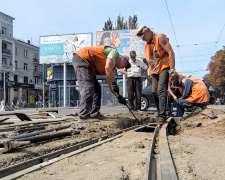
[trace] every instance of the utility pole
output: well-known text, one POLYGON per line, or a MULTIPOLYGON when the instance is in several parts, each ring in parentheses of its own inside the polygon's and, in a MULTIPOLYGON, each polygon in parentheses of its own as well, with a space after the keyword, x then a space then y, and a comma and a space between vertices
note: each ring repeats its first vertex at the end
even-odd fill
POLYGON ((6 74, 4 70, 4 90, 3 97, 4 95, 3 102, 3 108, 5 106, 6 94, 6 80, 5 76, 6 74))
POLYGON ((5 107, 6 103, 5 105, 6 97, 6 83, 8 83, 9 79, 9 72, 5 72, 4 70, 3 74, 4 78, 3 76, 3 101, 2 106, 0 111, 4 111, 5 109, 5 107))
POLYGON ((43 109, 45 106, 45 64, 42 64, 42 68, 43 82, 43 109))

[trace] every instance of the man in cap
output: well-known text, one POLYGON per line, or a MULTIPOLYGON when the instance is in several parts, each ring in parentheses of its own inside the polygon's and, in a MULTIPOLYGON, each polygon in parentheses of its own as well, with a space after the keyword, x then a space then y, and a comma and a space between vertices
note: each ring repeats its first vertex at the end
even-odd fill
POLYGON ((167 104, 166 108, 168 112, 168 116, 172 115, 173 109, 172 103, 176 102, 179 98, 181 98, 183 93, 183 89, 182 85, 179 84, 179 78, 183 76, 182 74, 175 73, 174 77, 173 78, 169 77, 168 86, 167 104))
POLYGON ((179 78, 179 84, 182 84, 185 88, 184 92, 181 98, 176 102, 177 106, 177 109, 178 117, 182 117, 184 113, 184 108, 185 108, 189 110, 193 110, 197 107, 201 107, 202 108, 206 107, 210 97, 208 90, 204 82, 195 76, 192 75, 188 78, 184 76, 183 76, 179 78))
POLYGON ((90 47, 86 47, 79 50, 75 52, 73 58, 72 62, 76 75, 77 80, 79 84, 79 89, 81 98, 80 101, 80 111, 79 115, 80 121, 89 122, 94 119, 98 118, 102 118, 102 116, 99 111, 100 111, 101 101, 101 88, 99 83, 97 79, 96 80, 96 75, 106 75, 109 87, 111 91, 118 99, 119 103, 126 105, 126 101, 119 93, 119 88, 114 77, 114 73, 115 67, 119 69, 124 68, 129 68, 130 66, 129 61, 129 57, 121 56, 116 49, 106 46, 102 45, 100 46, 90 47))
POLYGON ((123 74, 127 75, 127 83, 128 101, 128 105, 130 109, 137 111, 141 111, 141 103, 142 85, 142 80, 141 75, 145 72, 147 71, 148 67, 141 59, 137 58, 136 57, 136 51, 131 50, 133 51, 130 52, 130 57, 129 62, 131 65, 131 67, 130 68, 126 70, 120 69, 119 72, 123 74), (136 100, 136 103, 134 104, 135 101, 133 100, 136 100))
POLYGON ((137 36, 144 41, 146 41, 145 46, 145 55, 146 59, 149 64, 149 73, 152 78, 152 92, 154 96, 155 102, 158 112, 158 117, 156 118, 156 122, 163 123, 166 121, 166 105, 167 93, 168 81, 169 75, 172 79, 176 72, 175 69, 175 56, 172 48, 169 42, 169 39, 163 34, 155 34, 151 29, 146 26, 142 25, 137 30, 137 36))

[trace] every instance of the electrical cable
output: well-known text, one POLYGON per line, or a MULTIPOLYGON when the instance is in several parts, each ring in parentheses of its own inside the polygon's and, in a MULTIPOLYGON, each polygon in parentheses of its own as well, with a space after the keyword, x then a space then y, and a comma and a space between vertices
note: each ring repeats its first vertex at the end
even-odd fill
MULTIPOLYGON (((211 44, 218 43, 216 42, 207 42, 203 43, 199 43, 189 44, 183 45, 179 45, 179 47, 186 46, 195 46, 200 45, 211 44)), ((225 40, 222 40, 220 41, 217 42, 221 42, 225 41, 225 40)), ((171 47, 178 47, 174 45, 174 46, 171 47)))
MULTIPOLYGON (((180 56, 181 57, 180 51, 177 40, 175 33, 175 32, 172 21, 169 10, 167 3, 167 0, 165 0, 166 5, 169 16, 172 27, 175 39, 177 45, 178 51, 180 56)), ((183 62, 182 64, 183 70, 184 70, 183 62)), ((179 58, 181 59, 181 63, 182 61, 182 59, 183 58, 179 58)))
POLYGON ((212 56, 213 54, 219 39, 222 33, 225 26, 225 24, 224 24, 220 33, 216 42, 216 43, 212 52, 212 56))

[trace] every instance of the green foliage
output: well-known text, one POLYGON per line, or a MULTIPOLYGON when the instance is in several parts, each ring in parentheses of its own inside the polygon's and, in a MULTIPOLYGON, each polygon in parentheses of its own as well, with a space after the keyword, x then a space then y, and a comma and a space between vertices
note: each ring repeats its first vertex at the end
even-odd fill
POLYGON ((137 15, 133 15, 133 17, 129 16, 128 20, 129 28, 130 29, 137 29, 138 27, 138 23, 137 22, 138 20, 137 15))
POLYGON ((112 30, 113 30, 113 23, 110 18, 104 23, 103 31, 112 30))
POLYGON ((113 25, 113 21, 109 18, 104 24, 103 31, 111 30, 115 30, 130 29, 137 29, 138 24, 137 20, 138 21, 137 15, 129 16, 128 21, 125 21, 123 16, 119 15, 118 17, 117 15, 117 20, 114 28, 113 25))
POLYGON ((215 89, 224 89, 225 87, 225 45, 222 50, 217 51, 216 54, 212 57, 207 69, 211 72, 210 73, 204 77, 209 84, 215 89))

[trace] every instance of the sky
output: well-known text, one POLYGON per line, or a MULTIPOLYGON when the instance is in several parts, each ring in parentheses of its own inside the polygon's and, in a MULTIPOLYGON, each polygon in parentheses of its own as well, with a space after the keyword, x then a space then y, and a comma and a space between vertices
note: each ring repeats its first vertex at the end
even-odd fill
POLYGON ((156 32, 165 34, 169 39, 175 53, 175 67, 178 72, 186 76, 193 75, 201 78, 209 72, 205 70, 213 55, 225 45, 225 0, 146 0, 116 0, 112 1, 96 0, 33 0, 0 0, 0 11, 15 18, 13 23, 14 29, 14 37, 21 39, 25 41, 29 40, 34 44, 38 45, 40 36, 49 35, 83 33, 93 33, 93 44, 95 44, 96 31, 101 31, 105 22, 110 18, 115 23, 118 15, 123 16, 127 21, 129 16, 137 15, 138 19, 138 25, 145 25, 155 30, 156 32))

